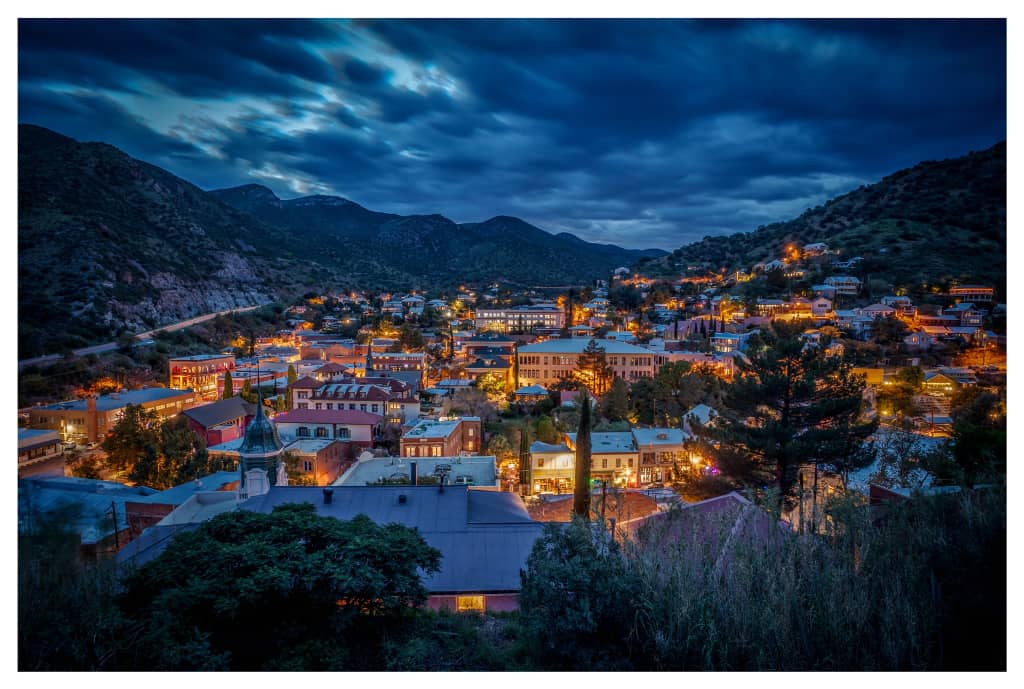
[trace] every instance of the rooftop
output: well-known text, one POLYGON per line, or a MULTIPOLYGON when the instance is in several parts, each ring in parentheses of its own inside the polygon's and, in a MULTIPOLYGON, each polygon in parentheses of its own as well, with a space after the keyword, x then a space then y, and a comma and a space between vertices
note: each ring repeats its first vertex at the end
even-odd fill
MULTIPOLYGON (((591 450, 593 454, 606 453, 630 453, 636 451, 632 432, 626 431, 621 432, 591 432, 591 450)), ((577 433, 574 432, 565 434, 571 439, 571 445, 575 448, 577 433)))
POLYGON ((332 424, 376 425, 383 419, 382 415, 356 410, 345 410, 335 409, 329 410, 299 409, 277 415, 274 419, 274 423, 278 424, 285 423, 309 423, 332 424))
MULTIPOLYGON (((519 354, 543 353, 571 353, 578 354, 582 353, 590 341, 585 338, 571 338, 567 339, 552 339, 544 342, 527 345, 519 348, 519 354)), ((608 354, 653 354, 650 350, 620 341, 603 339, 595 341, 598 347, 602 349, 608 354)))
MULTIPOLYGON (((193 394, 193 389, 143 388, 141 389, 103 395, 96 398, 96 411, 110 411, 122 408, 130 404, 138 405, 176 398, 184 398, 193 394)), ((85 411, 87 407, 87 399, 78 399, 42 406, 36 409, 53 410, 66 410, 85 411)))
POLYGON ((382 479, 410 477, 410 462, 416 462, 418 476, 433 476, 438 465, 447 465, 450 469, 448 476, 448 483, 454 485, 460 475, 471 479, 470 485, 491 487, 498 486, 498 476, 496 468, 496 458, 492 456, 460 456, 456 457, 405 458, 401 457, 387 457, 366 459, 356 463, 337 480, 335 485, 344 486, 364 486, 378 482, 382 479))

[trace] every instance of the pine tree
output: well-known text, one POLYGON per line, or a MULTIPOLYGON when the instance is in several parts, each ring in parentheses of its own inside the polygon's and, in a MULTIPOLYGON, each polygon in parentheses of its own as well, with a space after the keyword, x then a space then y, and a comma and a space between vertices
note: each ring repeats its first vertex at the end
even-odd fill
POLYGON ((225 372, 224 383, 224 387, 222 399, 228 399, 234 396, 233 381, 232 374, 230 370, 225 372))
POLYGON ((776 322, 771 332, 761 334, 765 345, 748 352, 747 359, 736 359, 738 372, 733 382, 727 386, 720 416, 714 425, 701 429, 701 434, 719 443, 715 457, 725 473, 757 480, 770 477, 778 489, 780 502, 790 505, 801 466, 833 466, 844 474, 870 460, 860 450, 864 440, 877 429, 877 421, 863 421, 860 417, 864 379, 852 373, 851 365, 836 357, 826 356, 816 348, 805 348, 800 336, 800 326, 776 322))
POLYGON ((248 402, 253 403, 257 400, 252 388, 250 380, 247 376, 243 383, 243 385, 240 394, 241 397, 248 402))
POLYGON ((296 382, 298 378, 296 369, 294 364, 290 364, 287 371, 287 383, 289 387, 296 382))
POLYGON ((573 513, 587 520, 590 520, 591 489, 590 485, 591 467, 591 400, 586 391, 582 391, 577 400, 580 410, 580 421, 576 439, 576 456, 573 513))
POLYGON ((623 379, 617 377, 613 380, 608 393, 603 400, 602 409, 602 415, 610 421, 621 421, 627 419, 629 414, 629 387, 623 379))
POLYGON ((614 373, 607 361, 607 356, 605 350, 599 346, 595 339, 591 339, 577 361, 576 378, 592 392, 598 396, 604 395, 608 389, 614 377, 614 373))
POLYGON ((706 339, 708 334, 705 322, 702 318, 700 324, 700 334, 702 339, 706 339))

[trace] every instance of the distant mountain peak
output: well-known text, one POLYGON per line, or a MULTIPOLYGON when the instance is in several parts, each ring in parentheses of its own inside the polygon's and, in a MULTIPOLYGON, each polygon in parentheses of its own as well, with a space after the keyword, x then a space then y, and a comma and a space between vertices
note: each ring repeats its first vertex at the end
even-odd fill
POLYGON ((291 199, 285 202, 290 205, 299 207, 312 206, 333 206, 337 207, 356 206, 360 205, 348 199, 338 196, 317 194, 308 196, 291 199))

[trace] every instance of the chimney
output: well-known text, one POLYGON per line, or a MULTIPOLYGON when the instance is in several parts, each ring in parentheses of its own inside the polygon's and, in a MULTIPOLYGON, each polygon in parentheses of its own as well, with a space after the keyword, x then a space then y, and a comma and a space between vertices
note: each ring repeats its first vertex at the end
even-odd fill
POLYGON ((328 505, 332 504, 334 489, 327 487, 322 489, 323 497, 323 504, 328 505))
POLYGON ((413 461, 414 462, 410 462, 410 479, 411 485, 415 486, 418 485, 418 473, 417 462, 413 461))

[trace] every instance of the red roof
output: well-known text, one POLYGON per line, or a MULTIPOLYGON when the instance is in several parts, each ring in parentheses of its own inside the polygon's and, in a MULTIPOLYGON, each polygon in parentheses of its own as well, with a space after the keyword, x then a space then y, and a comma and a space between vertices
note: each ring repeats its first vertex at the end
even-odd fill
POLYGON ((381 422, 383 418, 381 415, 355 410, 331 410, 299 409, 277 415, 273 418, 274 423, 308 423, 331 424, 364 425, 375 425, 381 422))
POLYGON ((293 389, 299 388, 300 389, 315 389, 320 387, 323 385, 323 381, 317 380, 308 376, 306 376, 296 380, 290 387, 293 389))

